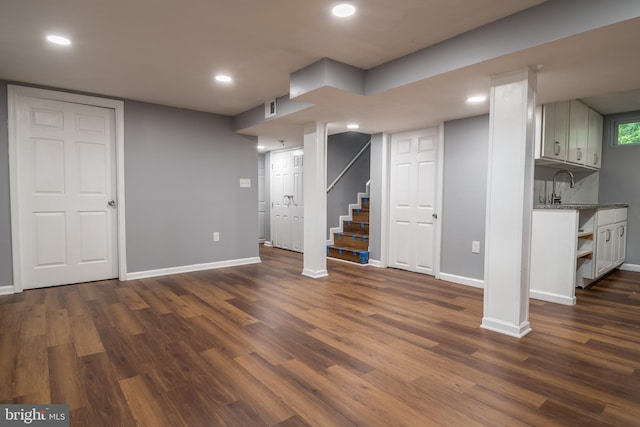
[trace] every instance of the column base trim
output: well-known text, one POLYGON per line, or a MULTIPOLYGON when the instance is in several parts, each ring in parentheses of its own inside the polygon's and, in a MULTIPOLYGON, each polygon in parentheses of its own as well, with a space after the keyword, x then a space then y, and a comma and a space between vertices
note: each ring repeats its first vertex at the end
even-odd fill
POLYGON ((314 270, 306 269, 307 268, 303 269, 302 275, 308 277, 315 279, 325 277, 329 276, 328 275, 328 271, 326 270, 314 270))
POLYGON ((500 333, 517 338, 521 338, 531 332, 532 330, 528 321, 520 325, 516 325, 505 322, 498 319, 493 319, 484 317, 480 326, 481 328, 500 333))

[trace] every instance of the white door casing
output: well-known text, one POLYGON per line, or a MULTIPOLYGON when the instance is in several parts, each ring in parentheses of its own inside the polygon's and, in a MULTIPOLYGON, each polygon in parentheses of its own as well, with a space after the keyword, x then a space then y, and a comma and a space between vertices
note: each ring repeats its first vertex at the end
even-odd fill
POLYGON ((266 203, 265 180, 265 166, 264 161, 260 161, 258 167, 258 223, 259 227, 258 243, 264 243, 266 239, 266 230, 265 215, 266 203))
POLYGON ((276 152, 271 153, 271 188, 270 199, 272 204, 271 211, 271 234, 272 246, 295 251, 303 252, 304 224, 304 205, 303 188, 304 170, 302 149, 276 152))
POLYGON ((117 277, 126 278, 126 266, 124 246, 124 185, 116 177, 122 178, 123 140, 123 103, 116 101, 9 85, 9 114, 11 195, 14 275, 14 291, 19 293, 23 289, 99 280, 117 277))
POLYGON ((433 275, 437 273, 436 262, 439 258, 438 249, 438 235, 436 225, 439 181, 439 146, 440 132, 438 127, 392 135, 390 150, 390 196, 389 266, 416 272, 433 275))

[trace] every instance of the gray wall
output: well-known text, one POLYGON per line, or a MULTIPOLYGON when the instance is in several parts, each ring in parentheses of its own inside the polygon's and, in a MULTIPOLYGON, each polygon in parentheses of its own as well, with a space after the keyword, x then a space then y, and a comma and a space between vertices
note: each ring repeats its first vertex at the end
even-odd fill
MULTIPOLYGON (((366 184, 370 176, 370 149, 367 149, 346 173, 331 191, 327 195, 327 236, 330 228, 339 226, 339 216, 348 214, 348 205, 357 203, 357 192, 366 192, 366 184)), ((355 132, 348 132, 329 136, 327 143, 327 186, 334 180, 345 167, 370 139, 371 135, 355 132)))
POLYGON ((256 138, 232 134, 232 119, 228 117, 137 102, 126 101, 125 106, 125 156, 128 271, 133 272, 252 257, 258 256, 257 191, 257 161, 256 138), (252 188, 239 188, 239 178, 251 178, 252 188), (220 242, 212 242, 213 231, 220 231, 220 242))
POLYGON ((480 280, 484 280, 484 251, 486 203, 486 189, 488 158, 489 130, 489 115, 484 115, 470 118, 446 122, 444 134, 444 176, 442 225, 441 272, 480 280), (471 245, 474 240, 480 242, 481 254, 471 253, 471 245))
MULTIPOLYGON (((134 272, 253 257, 258 257, 257 233, 257 161, 256 138, 237 135, 232 132, 232 118, 223 116, 125 100, 125 175, 128 272, 134 272), (239 178, 251 178, 252 188, 239 188, 239 178), (212 240, 212 231, 219 231, 221 240, 215 244, 212 240)), ((13 285, 11 249, 7 125, 7 83, 0 81, 0 286, 13 285)))
POLYGON ((8 134, 7 119, 8 115, 7 106, 7 83, 0 80, 0 286, 13 286, 12 263, 11 230, 10 213, 9 176, 8 145, 8 134))
POLYGON ((603 143, 602 161, 600 176, 599 203, 616 202, 625 202, 630 204, 628 211, 628 223, 626 263, 640 265, 640 149, 640 145, 624 146, 613 146, 609 131, 609 121, 617 116, 613 115, 604 117, 605 129, 603 143))
POLYGON ((381 217, 382 207, 382 195, 383 177, 382 172, 384 163, 386 160, 383 144, 383 134, 376 134, 371 136, 370 157, 370 221, 369 246, 370 260, 381 261, 381 231, 383 226, 381 217))

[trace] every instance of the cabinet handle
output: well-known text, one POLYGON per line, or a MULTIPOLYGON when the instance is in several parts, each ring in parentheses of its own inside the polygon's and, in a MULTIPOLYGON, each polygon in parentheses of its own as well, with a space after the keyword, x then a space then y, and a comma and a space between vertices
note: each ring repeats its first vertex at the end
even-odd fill
POLYGON ((558 156, 559 155, 560 155, 561 148, 560 143, 556 141, 554 144, 554 155, 558 156))
POLYGON ((620 237, 624 236, 625 232, 625 228, 623 225, 620 229, 620 233, 619 235, 620 237))
POLYGON ((611 238, 611 231, 612 230, 608 229, 605 231, 607 232, 607 236, 605 240, 607 242, 609 242, 611 238))
POLYGON ((593 163, 595 166, 598 162, 599 157, 597 153, 594 153, 594 159, 593 163))
POLYGON ((577 148, 577 160, 581 160, 582 155, 582 151, 581 148, 577 148))

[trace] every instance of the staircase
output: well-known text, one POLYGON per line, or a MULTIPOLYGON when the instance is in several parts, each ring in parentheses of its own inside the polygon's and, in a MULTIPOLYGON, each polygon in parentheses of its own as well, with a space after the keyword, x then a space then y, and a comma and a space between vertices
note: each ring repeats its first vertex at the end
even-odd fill
POLYGON ((341 217, 341 227, 338 229, 332 229, 332 235, 327 248, 327 256, 364 265, 368 264, 369 258, 369 196, 365 193, 358 193, 358 205, 350 205, 350 215, 346 217, 341 217))

